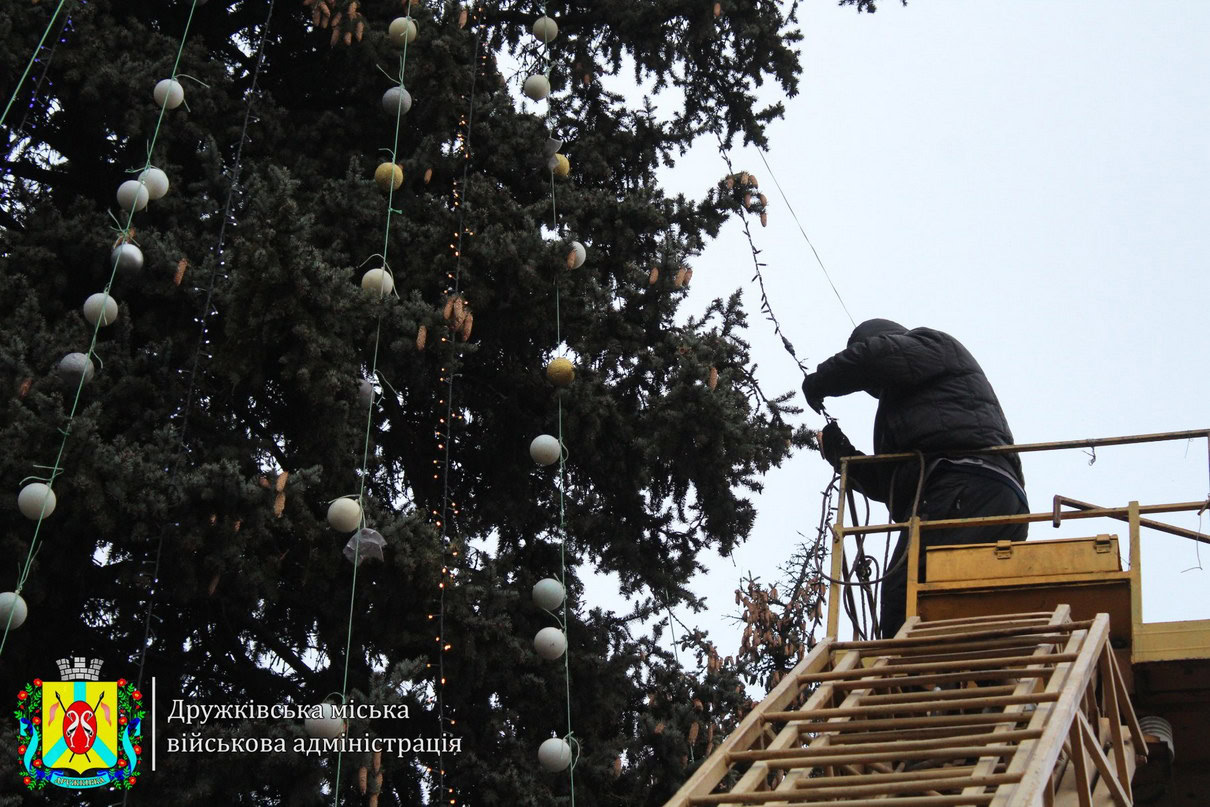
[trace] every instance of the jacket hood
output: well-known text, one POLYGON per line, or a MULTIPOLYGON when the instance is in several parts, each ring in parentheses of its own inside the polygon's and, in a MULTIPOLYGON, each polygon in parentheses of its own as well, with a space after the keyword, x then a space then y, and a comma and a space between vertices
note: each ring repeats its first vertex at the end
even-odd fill
POLYGON ((848 340, 847 346, 851 346, 858 342, 866 340, 874 336, 885 334, 899 334, 906 333, 908 329, 896 322, 886 319, 869 319, 856 326, 848 340))

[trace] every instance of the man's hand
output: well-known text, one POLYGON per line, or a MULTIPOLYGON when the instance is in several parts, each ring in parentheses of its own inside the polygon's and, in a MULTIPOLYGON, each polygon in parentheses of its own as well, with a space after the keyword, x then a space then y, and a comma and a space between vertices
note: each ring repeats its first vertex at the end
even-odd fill
POLYGON ((827 423, 819 435, 820 451, 824 458, 834 467, 838 466, 841 457, 854 456, 860 453, 852 444, 835 421, 827 423))
POLYGON ((808 405, 812 410, 818 414, 822 414, 824 406, 823 403, 823 396, 814 392, 815 386, 814 378, 816 374, 810 374, 805 377, 802 385, 802 389, 808 405))

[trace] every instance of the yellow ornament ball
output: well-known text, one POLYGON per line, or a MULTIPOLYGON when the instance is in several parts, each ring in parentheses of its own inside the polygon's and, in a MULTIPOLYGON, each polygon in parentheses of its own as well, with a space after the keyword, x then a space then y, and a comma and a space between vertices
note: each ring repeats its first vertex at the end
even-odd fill
POLYGON ((400 188, 403 182, 404 177, 402 168, 396 164, 388 162, 384 162, 379 165, 375 171, 375 181, 379 188, 384 192, 388 192, 394 189, 396 190, 400 188))
POLYGON ((554 174, 559 177, 567 177, 570 173, 571 168, 568 158, 561 153, 557 153, 552 156, 554 161, 553 170, 554 174))
POLYGON ((571 384, 575 376, 575 369, 573 363, 567 358, 560 357, 552 360, 548 365, 546 369, 546 374, 549 381, 554 385, 558 387, 565 387, 571 384))

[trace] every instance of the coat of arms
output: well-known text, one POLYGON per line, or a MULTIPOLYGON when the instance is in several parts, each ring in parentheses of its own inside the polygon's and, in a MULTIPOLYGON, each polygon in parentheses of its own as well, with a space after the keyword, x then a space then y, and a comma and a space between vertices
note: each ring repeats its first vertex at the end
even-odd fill
POLYGON ((145 715, 141 692, 128 680, 100 681, 101 660, 76 657, 57 661, 62 681, 46 682, 36 678, 17 694, 18 752, 22 765, 22 780, 30 790, 39 790, 49 785, 73 789, 83 789, 106 786, 127 790, 137 783, 142 721, 145 715))

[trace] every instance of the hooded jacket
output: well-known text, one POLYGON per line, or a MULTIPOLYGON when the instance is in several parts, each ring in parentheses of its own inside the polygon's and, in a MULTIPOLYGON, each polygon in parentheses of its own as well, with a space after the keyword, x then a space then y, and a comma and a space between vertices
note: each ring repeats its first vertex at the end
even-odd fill
MULTIPOLYGON (((846 349, 823 362, 802 384, 810 399, 840 396, 863 390, 879 400, 873 431, 874 449, 877 454, 920 451, 930 460, 964 450, 1011 444, 1014 439, 993 388, 971 353, 954 337, 930 328, 907 329, 890 320, 876 319, 860 323, 851 335, 846 349)), ((884 463, 850 465, 849 474, 869 497, 890 503, 892 496, 897 518, 909 511, 918 479, 918 464, 914 462, 892 466, 884 463)), ((983 456, 981 461, 1013 476, 1023 489, 1025 483, 1018 455, 983 456)))

